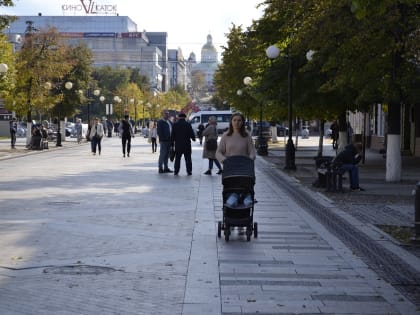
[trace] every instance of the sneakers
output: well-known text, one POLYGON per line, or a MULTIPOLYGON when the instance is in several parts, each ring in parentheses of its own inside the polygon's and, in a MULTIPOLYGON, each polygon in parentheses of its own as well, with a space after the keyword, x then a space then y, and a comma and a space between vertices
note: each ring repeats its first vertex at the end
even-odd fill
POLYGON ((357 188, 351 188, 352 191, 364 191, 366 190, 360 187, 355 187, 357 188))
POLYGON ((223 172, 221 168, 217 173, 218 175, 223 174, 221 173, 223 172))
POLYGON ((211 173, 212 175, 211 170, 207 170, 207 171, 203 173, 206 175, 211 175, 211 173))

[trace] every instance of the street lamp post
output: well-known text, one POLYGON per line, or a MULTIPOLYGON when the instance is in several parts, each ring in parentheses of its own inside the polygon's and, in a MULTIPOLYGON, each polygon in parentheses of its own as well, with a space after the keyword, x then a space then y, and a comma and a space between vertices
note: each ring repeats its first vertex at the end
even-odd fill
POLYGON ((142 129, 145 128, 145 106, 147 105, 142 102, 142 108, 143 114, 142 112, 143 116, 142 114, 143 119, 142 124, 142 129))
MULTIPOLYGON (((259 131, 256 143, 256 148, 258 156, 259 155, 264 156, 268 155, 268 147, 266 138, 264 138, 263 133, 263 103, 260 99, 259 102, 259 126, 258 131, 259 131)), ((252 82, 252 78, 247 76, 243 79, 243 83, 249 88, 252 82)))
MULTIPOLYGON (((58 111, 57 124, 57 133, 56 146, 62 146, 62 138, 60 122, 60 111, 58 111)), ((73 87, 73 83, 68 81, 64 84, 64 88, 68 90, 71 90, 73 87)), ((50 82, 46 82, 45 84, 45 88, 49 90, 53 87, 52 86, 50 82)), ((60 88, 61 93, 63 93, 62 90, 62 88, 60 88)), ((57 88, 59 88, 58 86, 57 88)))
POLYGON ((120 97, 116 95, 117 96, 114 96, 113 100, 115 101, 113 102, 120 104, 122 100, 121 99, 120 97))
MULTIPOLYGON (((288 53, 287 57, 288 63, 288 101, 287 99, 288 107, 288 123, 289 127, 288 134, 288 138, 286 146, 285 159, 285 169, 290 170, 296 170, 295 157, 295 148, 292 137, 293 129, 292 131, 293 126, 292 111, 292 82, 293 72, 292 58, 288 53)), ((266 49, 266 54, 268 58, 273 59, 277 58, 280 53, 280 49, 276 46, 272 45, 266 49)))
MULTIPOLYGON (((96 89, 93 91, 93 95, 96 97, 99 97, 100 96, 100 92, 102 92, 98 89, 96 89)), ((90 104, 89 102, 88 109, 88 122, 90 118, 90 104)), ((98 110, 96 109, 100 106, 93 106, 97 108, 95 109, 98 110)))
MULTIPOLYGON (((90 112, 91 102, 93 102, 93 100, 91 97, 91 88, 88 88, 86 92, 86 96, 88 100, 87 109, 87 123, 90 124, 90 112)), ((93 92, 93 94, 96 98, 97 97, 100 95, 100 91, 99 89, 95 89, 93 92)), ((82 90, 78 90, 79 94, 82 95, 84 94, 84 91, 82 90)))

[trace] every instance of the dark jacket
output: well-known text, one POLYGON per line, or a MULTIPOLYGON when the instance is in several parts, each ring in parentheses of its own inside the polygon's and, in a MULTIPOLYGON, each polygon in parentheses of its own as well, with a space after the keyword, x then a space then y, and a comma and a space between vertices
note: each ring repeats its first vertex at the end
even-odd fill
POLYGON ((168 120, 160 119, 157 123, 157 134, 159 138, 159 141, 171 141, 171 131, 169 126, 168 123, 172 125, 172 123, 168 120))
POLYGON ((127 138, 128 137, 130 137, 134 135, 133 131, 132 126, 128 120, 123 119, 120 124, 119 127, 119 131, 121 135, 127 138))
POLYGON ((15 120, 11 120, 10 122, 9 120, 10 133, 16 133, 17 131, 17 122, 15 120))
POLYGON ((194 132, 192 127, 190 123, 189 123, 184 119, 179 119, 173 126, 172 135, 171 139, 175 144, 175 152, 180 153, 191 154, 191 140, 195 141, 196 140, 194 132))
POLYGON ((353 144, 350 144, 345 147, 343 151, 342 151, 335 157, 334 162, 338 163, 347 164, 357 164, 361 161, 361 156, 358 152, 356 148, 353 144))

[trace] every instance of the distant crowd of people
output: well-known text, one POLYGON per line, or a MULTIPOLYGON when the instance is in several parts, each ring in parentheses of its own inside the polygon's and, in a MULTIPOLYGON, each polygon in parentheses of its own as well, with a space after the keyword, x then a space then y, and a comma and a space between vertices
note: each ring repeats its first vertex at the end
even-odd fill
MULTIPOLYGON (((178 175, 181 168, 181 160, 184 156, 186 174, 192 175, 192 161, 191 157, 192 151, 191 142, 196 140, 196 134, 191 125, 186 120, 186 116, 183 112, 174 117, 169 117, 169 111, 163 109, 161 118, 157 121, 150 121, 148 125, 148 138, 153 153, 157 152, 157 148, 159 143, 159 155, 157 161, 158 173, 171 173, 178 175), (169 160, 173 161, 173 171, 169 166, 169 160)), ((203 174, 212 176, 213 166, 217 167, 217 174, 223 174, 223 162, 226 157, 234 155, 243 155, 255 160, 255 149, 252 139, 246 127, 244 116, 235 112, 231 117, 228 130, 219 138, 217 130, 217 120, 215 116, 209 117, 207 125, 202 124, 198 127, 197 134, 200 143, 203 147, 202 155, 203 159, 208 159, 208 169, 203 174)), ((89 122, 87 132, 83 135, 83 125, 81 119, 76 119, 74 130, 78 143, 82 142, 83 136, 90 142, 92 155, 101 155, 102 149, 102 140, 104 136, 111 137, 115 135, 121 138, 122 157, 130 157, 132 140, 135 136, 135 127, 127 114, 122 120, 113 122, 109 118, 102 121, 97 116, 89 122)), ((347 145, 337 152, 335 162, 342 164, 342 168, 350 173, 350 189, 355 190, 363 190, 359 185, 358 165, 362 150, 361 143, 351 143, 352 130, 349 125, 347 145)), ((48 141, 49 136, 48 129, 48 121, 40 124, 32 124, 31 139, 27 147, 31 149, 42 149, 48 141)), ((18 125, 15 116, 9 123, 10 128, 11 148, 14 149, 16 145, 16 137, 18 125)), ((331 124, 331 135, 333 148, 338 149, 339 130, 337 120, 331 124)))

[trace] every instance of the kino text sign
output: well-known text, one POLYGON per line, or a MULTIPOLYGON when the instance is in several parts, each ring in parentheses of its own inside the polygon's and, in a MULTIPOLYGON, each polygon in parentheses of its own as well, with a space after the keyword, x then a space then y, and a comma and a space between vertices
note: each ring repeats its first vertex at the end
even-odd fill
POLYGON ((63 12, 73 13, 98 14, 117 14, 117 7, 116 5, 108 4, 99 4, 96 2, 91 0, 87 1, 83 0, 80 0, 80 4, 63 4, 62 7, 63 12))

